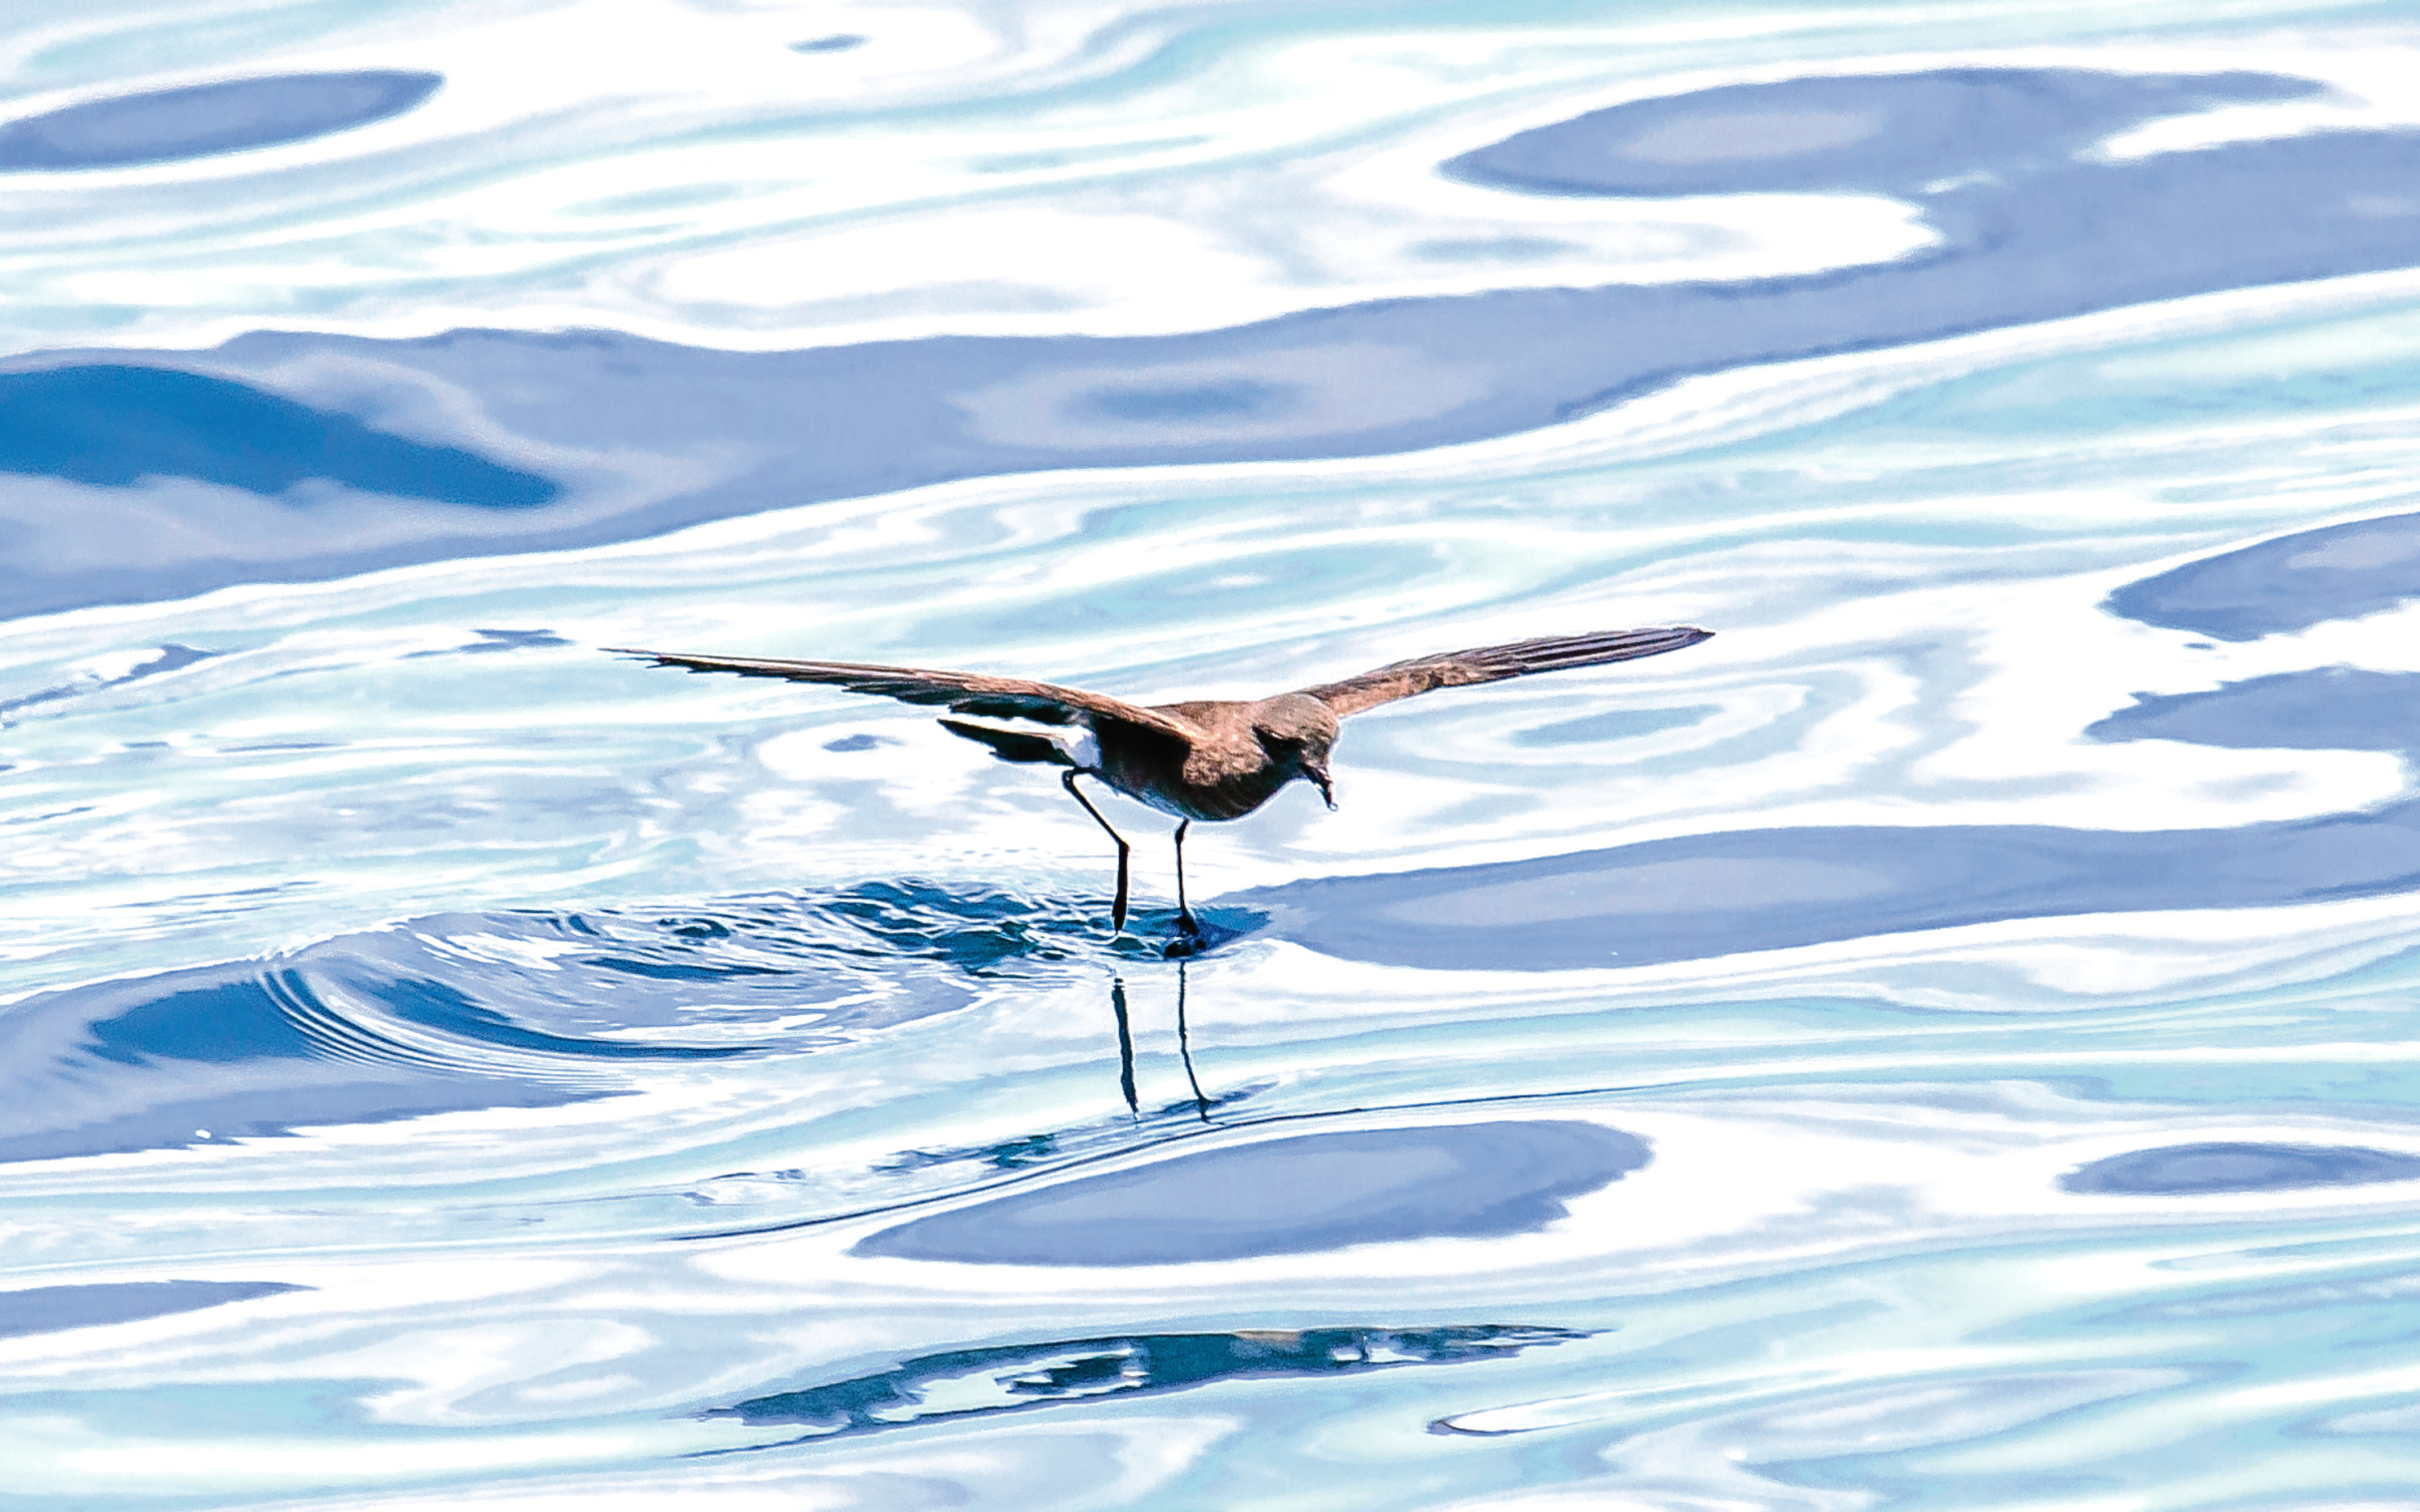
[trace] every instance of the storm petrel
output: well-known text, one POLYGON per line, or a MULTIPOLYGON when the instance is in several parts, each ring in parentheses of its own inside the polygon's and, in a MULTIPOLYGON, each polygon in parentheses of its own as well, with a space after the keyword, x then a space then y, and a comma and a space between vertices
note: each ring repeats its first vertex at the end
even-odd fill
POLYGON ((711 656, 608 647, 667 667, 814 683, 923 705, 940 705, 976 719, 1023 719, 1047 727, 1037 732, 944 717, 938 721, 952 733, 985 745, 1004 761, 1063 765, 1063 785, 1118 845, 1118 875, 1112 926, 1123 931, 1127 911, 1130 847, 1076 784, 1085 775, 1180 820, 1175 832, 1179 929, 1186 938, 1199 940, 1198 927, 1185 901, 1181 846, 1191 822, 1234 820, 1252 812, 1295 778, 1308 781, 1335 808, 1328 761, 1343 717, 1432 690, 1633 659, 1678 650, 1710 638, 1704 629, 1672 626, 1544 638, 1398 661, 1348 679, 1249 701, 1198 701, 1142 706, 1091 691, 993 675, 841 662, 711 656))

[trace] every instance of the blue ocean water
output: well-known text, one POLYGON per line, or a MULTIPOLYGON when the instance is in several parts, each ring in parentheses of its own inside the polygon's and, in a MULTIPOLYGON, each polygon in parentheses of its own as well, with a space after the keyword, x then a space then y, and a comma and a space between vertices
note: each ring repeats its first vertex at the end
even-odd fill
POLYGON ((2383 6, 1025 7, 774 0, 212 0, 179 8, 20 0, 0 44, 0 1508, 2304 1508, 2411 1504, 2420 1477, 2420 23, 2383 6), (881 699, 656 670, 603 647, 921 664, 1034 676, 1144 700, 1262 695, 1438 649, 1653 624, 1717 632, 1670 656, 1410 699, 1350 722, 1330 813, 1306 786, 1186 844, 1208 949, 1179 959, 1165 820, 1105 799, 1136 848, 1137 915, 1113 933, 1106 838, 1057 787, 881 699))

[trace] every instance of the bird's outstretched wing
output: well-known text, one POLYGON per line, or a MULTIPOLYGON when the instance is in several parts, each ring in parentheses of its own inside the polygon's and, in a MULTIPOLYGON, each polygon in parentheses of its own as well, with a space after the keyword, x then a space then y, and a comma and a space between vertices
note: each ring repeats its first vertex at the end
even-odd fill
POLYGON ((650 658, 658 666, 821 684, 858 693, 884 696, 913 704, 944 705, 954 712, 994 717, 1016 717, 1065 726, 1085 718, 1128 724, 1188 742, 1200 733, 1192 725, 1171 715, 1099 694, 1032 681, 973 673, 864 664, 696 656, 625 648, 604 648, 617 654, 650 658))
POLYGON ((1431 656, 1390 664, 1349 679, 1298 690, 1326 703, 1340 717, 1439 688, 1493 682, 1528 674, 1599 665, 1657 655, 1689 646, 1710 638, 1712 632, 1691 627, 1648 628, 1540 639, 1431 656))

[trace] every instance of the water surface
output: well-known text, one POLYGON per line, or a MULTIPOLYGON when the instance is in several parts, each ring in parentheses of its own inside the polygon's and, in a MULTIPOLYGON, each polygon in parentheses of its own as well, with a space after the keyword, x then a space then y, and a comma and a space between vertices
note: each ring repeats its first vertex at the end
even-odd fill
POLYGON ((778 6, 399 8, 357 0, 161 19, 43 2, 12 13, 0 125, 0 1506, 147 1509, 723 1504, 835 1507, 2310 1507, 2397 1503, 2414 1481, 2420 828, 2412 782, 2420 663, 2420 35, 2387 9, 1574 12, 1561 8, 806 11, 778 6), (1571 630, 1686 623, 1719 633, 1669 657, 1416 699, 1354 719, 1337 753, 1337 812, 1304 787, 1186 844, 1208 949, 1179 956, 1166 822, 1121 800, 1104 810, 1135 845, 1137 912, 1112 933, 1109 843, 1047 775, 993 762, 915 708, 777 683, 667 675, 600 646, 891 661, 1028 674, 1143 699, 1265 694, 1422 653, 1571 630))

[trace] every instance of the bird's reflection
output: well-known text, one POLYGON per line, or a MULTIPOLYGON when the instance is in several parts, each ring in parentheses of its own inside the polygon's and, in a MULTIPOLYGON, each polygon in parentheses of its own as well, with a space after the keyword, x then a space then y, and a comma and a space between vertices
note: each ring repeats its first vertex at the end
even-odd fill
MULTIPOLYGON (((1112 975, 1110 1003, 1117 1031, 1120 1060, 1120 1087, 1132 1117, 1140 1119, 1134 1058, 1134 1049, 1125 988, 1122 977, 1112 975)), ((1200 1119, 1208 1123, 1211 1102, 1202 1091, 1190 1054, 1187 1016, 1187 980, 1186 961, 1177 960, 1176 1030, 1180 1054, 1200 1119)))
POLYGON ((1198 1114, 1203 1123, 1209 1121, 1209 1102, 1202 1091, 1191 1059, 1187 1017, 1187 979, 1185 964, 1181 959, 1178 964, 1178 993, 1176 1024, 1181 1059, 1194 1095, 1198 1114))
POLYGON ((1131 1114, 1140 1117, 1134 1065, 1134 1055, 1128 1011, 1122 979, 1112 977, 1111 1004, 1116 1025, 1121 1064, 1121 1087, 1131 1114))

